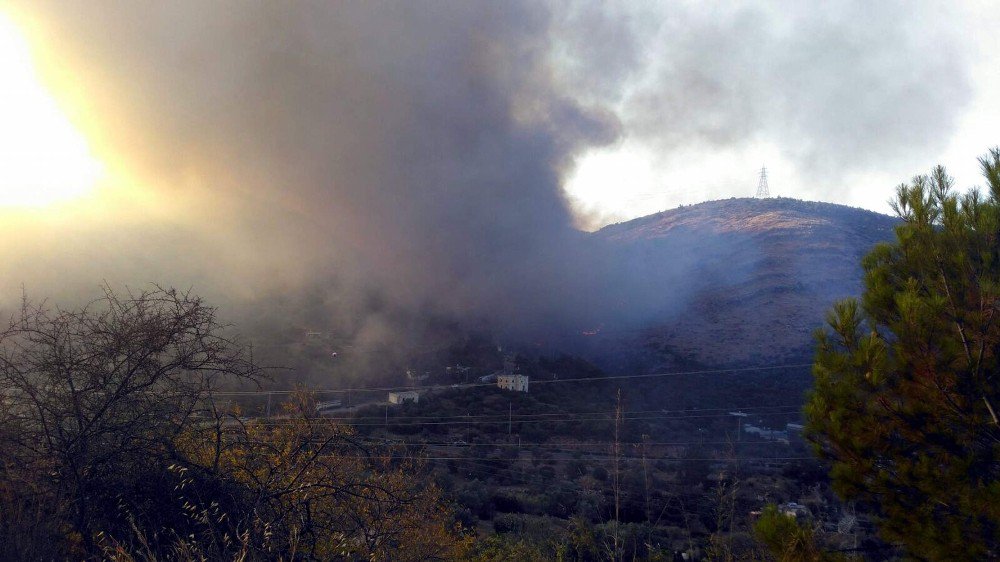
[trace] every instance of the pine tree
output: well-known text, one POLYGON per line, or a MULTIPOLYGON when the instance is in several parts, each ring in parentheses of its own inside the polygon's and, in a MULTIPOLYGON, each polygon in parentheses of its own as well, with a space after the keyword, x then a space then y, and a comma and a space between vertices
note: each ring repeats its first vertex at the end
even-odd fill
POLYGON ((818 348, 814 368, 815 385, 806 407, 807 433, 821 455, 831 461, 833 486, 841 496, 869 509, 885 539, 902 544, 914 558, 930 560, 975 560, 1000 558, 1000 425, 996 416, 1000 400, 1000 155, 1000 147, 979 158, 989 193, 975 189, 962 196, 952 192, 953 181, 941 166, 898 187, 893 207, 901 219, 895 242, 879 245, 863 261, 865 289, 862 299, 841 302, 827 315, 828 328, 817 332, 818 348))

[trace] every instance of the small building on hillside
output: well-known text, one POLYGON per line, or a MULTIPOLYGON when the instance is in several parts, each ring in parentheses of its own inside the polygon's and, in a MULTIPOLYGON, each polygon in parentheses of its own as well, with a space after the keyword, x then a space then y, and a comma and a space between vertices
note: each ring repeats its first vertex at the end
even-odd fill
POLYGON ((809 509, 804 505, 794 502, 789 502, 779 506, 779 511, 789 517, 799 518, 800 517, 808 517, 810 513, 809 509))
POLYGON ((398 405, 406 402, 419 403, 419 392, 415 391, 401 391, 399 392, 390 392, 388 395, 388 403, 398 405))
POLYGON ((316 402, 316 413, 320 415, 324 414, 342 407, 342 400, 331 400, 327 401, 316 402))
POLYGON ((742 426, 744 432, 753 435, 757 435, 766 440, 777 441, 788 444, 788 434, 786 431, 774 430, 749 424, 746 424, 742 426))
POLYGON ((497 377, 497 386, 502 389, 523 392, 529 392, 529 376, 518 374, 502 374, 497 377))

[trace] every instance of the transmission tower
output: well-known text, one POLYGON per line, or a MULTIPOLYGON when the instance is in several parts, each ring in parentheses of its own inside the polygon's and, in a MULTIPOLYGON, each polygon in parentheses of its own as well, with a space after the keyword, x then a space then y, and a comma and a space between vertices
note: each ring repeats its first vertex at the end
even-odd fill
POLYGON ((762 166, 759 176, 759 181, 756 194, 756 198, 769 198, 770 196, 768 183, 767 176, 767 172, 766 167, 762 166))

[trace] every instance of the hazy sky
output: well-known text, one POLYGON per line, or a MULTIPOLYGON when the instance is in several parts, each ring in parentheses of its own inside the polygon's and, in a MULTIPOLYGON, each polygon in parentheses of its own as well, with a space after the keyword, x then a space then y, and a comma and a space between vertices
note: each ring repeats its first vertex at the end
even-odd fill
POLYGON ((567 190, 583 208, 597 214, 597 222, 643 215, 662 209, 711 199, 754 195, 761 164, 768 165, 771 194, 841 203, 886 212, 895 185, 939 163, 948 167, 962 188, 980 182, 976 157, 1000 141, 1000 16, 995 2, 689 2, 643 3, 606 9, 602 14, 592 6, 574 11, 578 20, 568 19, 569 51, 583 61, 570 66, 574 86, 611 107, 623 124, 616 143, 587 150, 566 182, 567 190), (580 22, 603 20, 605 26, 581 31, 580 22))
MULTIPOLYGON (((698 201, 754 194, 760 165, 768 164, 772 194, 858 205, 882 211, 896 184, 939 163, 948 165, 962 186, 977 182, 975 157, 1000 140, 998 15, 989 3, 832 1, 610 3, 594 1, 263 2, 231 1, 120 2, 107 0, 8 0, 0 8, 0 262, 0 304, 16 299, 22 284, 36 294, 93 290, 100 283, 193 286, 214 299, 246 299, 311 287, 356 319, 405 308, 410 314, 502 318, 510 324, 582 323, 595 300, 625 316, 665 305, 638 297, 666 298, 660 287, 631 286, 638 278, 580 244, 583 229, 698 201)), ((680 254, 658 264, 687 279, 680 254)), ((678 280, 670 294, 685 293, 678 280)))

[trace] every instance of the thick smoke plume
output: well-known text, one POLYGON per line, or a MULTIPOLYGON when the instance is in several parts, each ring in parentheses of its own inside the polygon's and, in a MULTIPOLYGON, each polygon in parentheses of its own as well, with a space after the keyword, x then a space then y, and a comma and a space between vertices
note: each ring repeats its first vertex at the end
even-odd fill
MULTIPOLYGON (((692 289, 681 281, 693 256, 664 256, 658 265, 622 263, 577 231, 561 185, 581 151, 634 134, 662 140, 664 149, 690 142, 745 142, 761 130, 783 138, 802 137, 803 160, 824 152, 827 143, 840 156, 894 152, 902 142, 921 143, 952 114, 927 110, 963 93, 962 67, 945 77, 949 88, 929 87, 927 75, 889 73, 914 42, 903 8, 875 10, 875 18, 838 19, 829 13, 801 17, 803 29, 783 29, 772 11, 695 12, 689 5, 671 7, 652 19, 639 10, 613 10, 596 3, 472 2, 127 2, 30 0, 11 4, 15 18, 30 33, 46 76, 106 159, 134 183, 113 214, 70 216, 54 222, 19 220, 4 226, 25 240, 0 249, 11 274, 3 288, 9 297, 20 282, 31 292, 92 290, 99 282, 190 286, 221 303, 256 303, 249 316, 293 317, 379 341, 421 316, 477 325, 485 321, 520 336, 579 329, 602 319, 633 320, 668 309, 692 289), (869 94, 850 120, 828 109, 858 90, 869 94), (778 121, 765 109, 776 102, 757 83, 776 84, 786 94, 776 101, 786 117, 778 121), (830 43, 857 56, 823 60, 830 43), (846 67, 859 84, 842 85, 833 78, 846 67), (920 112, 926 124, 914 128, 906 117, 920 112), (872 42, 878 61, 860 55, 872 42), (851 123, 867 127, 857 143, 851 123), (910 96, 914 80, 925 87, 910 96)), ((947 41, 930 68, 949 58, 947 41)))
POLYGON ((228 288, 241 284, 258 289, 283 288, 269 281, 333 283, 414 309, 468 317, 500 317, 527 324, 571 311, 562 298, 582 307, 583 270, 576 249, 579 240, 560 188, 560 177, 580 148, 610 141, 617 135, 617 120, 605 110, 584 107, 559 91, 551 78, 548 11, 526 3, 307 3, 183 2, 166 4, 31 2, 21 12, 47 49, 50 64, 60 64, 86 92, 86 110, 101 117, 94 133, 125 159, 138 182, 154 184, 160 196, 185 202, 163 238, 154 228, 128 227, 131 249, 114 242, 118 236, 96 227, 81 239, 100 244, 79 250, 101 263, 106 252, 127 263, 102 273, 113 278, 135 256, 149 256, 228 288))

